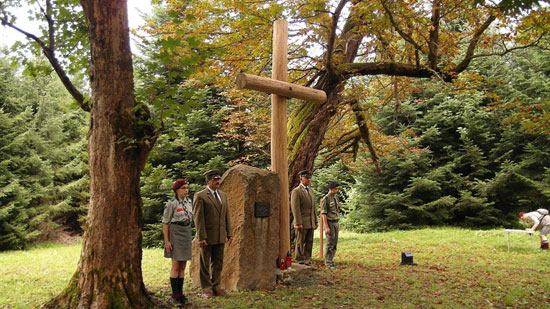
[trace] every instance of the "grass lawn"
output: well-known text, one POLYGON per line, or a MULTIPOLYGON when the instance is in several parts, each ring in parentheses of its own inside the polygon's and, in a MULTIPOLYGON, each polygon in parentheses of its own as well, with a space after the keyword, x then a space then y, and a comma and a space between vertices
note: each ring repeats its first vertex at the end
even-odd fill
MULTIPOLYGON (((529 235, 510 234, 512 248, 508 253, 506 237, 502 230, 477 231, 451 228, 439 228, 369 234, 342 232, 335 260, 338 268, 331 270, 324 267, 318 257, 318 238, 315 242, 314 253, 317 270, 294 276, 272 291, 249 291, 231 292, 228 297, 205 301, 199 298, 199 290, 188 285, 186 280, 186 292, 197 307, 232 308, 291 308, 299 306, 307 308, 367 308, 374 307, 397 308, 458 308, 488 308, 499 307, 550 308, 550 251, 534 250, 529 235), (402 251, 411 251, 418 266, 399 266, 402 251)), ((17 308, 37 307, 62 290, 75 270, 80 252, 80 245, 43 244, 26 251, 12 251, 0 253, 0 307, 17 308)), ((170 293, 168 278, 170 261, 162 257, 162 249, 145 249, 143 261, 144 280, 148 290, 165 300, 170 293)))

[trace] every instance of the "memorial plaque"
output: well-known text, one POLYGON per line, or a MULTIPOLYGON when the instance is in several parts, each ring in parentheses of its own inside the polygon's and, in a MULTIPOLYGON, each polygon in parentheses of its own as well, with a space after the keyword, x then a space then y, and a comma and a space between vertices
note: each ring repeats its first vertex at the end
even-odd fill
POLYGON ((410 252, 402 252, 402 257, 400 266, 401 265, 411 265, 416 266, 417 264, 413 262, 413 254, 410 252))
POLYGON ((255 217, 269 217, 270 215, 270 206, 269 202, 255 202, 255 213, 254 211, 255 217))

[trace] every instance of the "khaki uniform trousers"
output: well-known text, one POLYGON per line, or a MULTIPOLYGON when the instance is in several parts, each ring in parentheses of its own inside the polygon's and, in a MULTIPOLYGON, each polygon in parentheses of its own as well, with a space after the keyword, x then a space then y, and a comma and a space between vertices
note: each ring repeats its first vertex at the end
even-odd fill
POLYGON ((296 262, 300 263, 301 262, 308 264, 311 263, 312 250, 313 244, 314 229, 302 229, 301 231, 296 229, 296 244, 295 248, 296 256, 296 262))
POLYGON ((546 236, 546 235, 550 234, 550 215, 546 215, 541 221, 539 225, 540 229, 540 235, 546 236))
POLYGON ((328 226, 330 229, 330 234, 326 234, 325 253, 325 264, 332 264, 337 248, 339 229, 339 225, 338 220, 327 220, 328 226))
POLYGON ((220 289, 221 278, 221 274, 223 265, 224 243, 221 244, 209 245, 205 248, 200 248, 200 277, 201 287, 204 292, 213 290, 214 291, 220 289))

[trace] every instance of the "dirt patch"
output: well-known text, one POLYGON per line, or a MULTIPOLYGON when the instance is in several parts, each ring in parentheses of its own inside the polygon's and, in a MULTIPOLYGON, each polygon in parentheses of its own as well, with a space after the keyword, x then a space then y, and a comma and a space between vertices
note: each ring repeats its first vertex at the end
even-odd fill
POLYGON ((286 285, 292 287, 306 287, 315 285, 319 283, 319 277, 314 271, 308 270, 309 271, 304 271, 299 273, 299 274, 289 277, 285 282, 286 285))
POLYGON ((51 242, 64 244, 69 245, 73 245, 79 243, 83 237, 80 233, 72 231, 67 231, 62 228, 57 229, 49 231, 41 235, 38 240, 40 242, 51 242))

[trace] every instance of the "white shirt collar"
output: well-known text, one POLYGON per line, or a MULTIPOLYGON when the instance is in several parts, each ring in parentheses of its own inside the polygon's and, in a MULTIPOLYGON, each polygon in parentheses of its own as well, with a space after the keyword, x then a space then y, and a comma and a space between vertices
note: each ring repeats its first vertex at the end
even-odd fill
POLYGON ((214 195, 214 193, 218 190, 215 190, 211 189, 208 185, 207 188, 210 192, 210 193, 214 195))
POLYGON ((208 189, 214 198, 215 198, 221 203, 223 203, 220 195, 218 191, 216 190, 212 190, 208 185, 207 187, 208 189))

